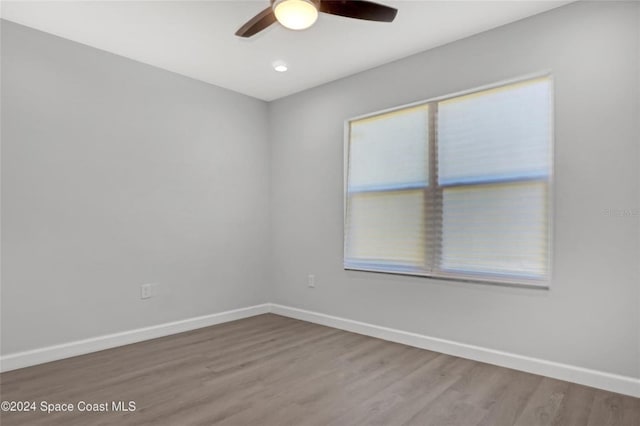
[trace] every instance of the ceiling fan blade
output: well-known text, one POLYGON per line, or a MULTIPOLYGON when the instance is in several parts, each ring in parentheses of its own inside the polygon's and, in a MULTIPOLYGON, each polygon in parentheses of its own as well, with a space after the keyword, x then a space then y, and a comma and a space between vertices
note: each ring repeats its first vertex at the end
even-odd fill
POLYGON ((392 22, 395 18, 397 13, 397 9, 387 6, 368 1, 352 0, 321 0, 319 10, 325 13, 358 19, 385 22, 392 22))
POLYGON ((275 22, 276 18, 271 7, 268 7, 252 18, 236 31, 235 35, 242 37, 250 37, 263 30, 275 22))

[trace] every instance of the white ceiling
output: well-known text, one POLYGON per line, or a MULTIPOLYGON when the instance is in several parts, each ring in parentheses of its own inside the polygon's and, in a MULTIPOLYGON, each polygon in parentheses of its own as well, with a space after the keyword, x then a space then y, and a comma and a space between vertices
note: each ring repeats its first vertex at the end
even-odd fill
POLYGON ((572 1, 526 1, 522 0, 500 1, 399 1, 375 0, 399 9, 396 20, 392 24, 368 22, 322 14, 312 28, 299 32, 288 30, 276 24, 248 40, 233 35, 241 25, 269 4, 269 0, 237 1, 44 1, 2 1, 2 18, 168 70, 265 100, 272 100, 352 74, 563 5, 572 1), (287 73, 274 72, 271 63, 282 59, 290 66, 287 73))

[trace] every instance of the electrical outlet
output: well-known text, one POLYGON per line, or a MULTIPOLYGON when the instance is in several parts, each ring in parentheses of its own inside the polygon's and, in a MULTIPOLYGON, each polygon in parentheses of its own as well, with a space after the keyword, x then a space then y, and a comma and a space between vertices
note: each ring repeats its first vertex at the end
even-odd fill
POLYGON ((308 287, 313 288, 315 288, 315 275, 309 274, 308 277, 308 287))
POLYGON ((155 284, 147 283, 149 284, 143 284, 141 285, 141 289, 140 298, 143 299, 147 299, 152 297, 155 293, 155 284))

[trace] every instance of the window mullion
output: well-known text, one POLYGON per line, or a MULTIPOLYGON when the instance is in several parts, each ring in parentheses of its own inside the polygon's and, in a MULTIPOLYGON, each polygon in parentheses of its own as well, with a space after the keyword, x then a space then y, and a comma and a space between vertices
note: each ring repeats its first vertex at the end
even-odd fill
POLYGON ((441 257, 442 215, 442 191, 438 183, 438 156, 437 133, 438 102, 431 102, 429 105, 429 162, 428 166, 429 172, 429 185, 425 195, 427 207, 425 210, 428 216, 427 221, 427 227, 426 239, 428 258, 426 261, 427 271, 432 274, 438 271, 441 257))

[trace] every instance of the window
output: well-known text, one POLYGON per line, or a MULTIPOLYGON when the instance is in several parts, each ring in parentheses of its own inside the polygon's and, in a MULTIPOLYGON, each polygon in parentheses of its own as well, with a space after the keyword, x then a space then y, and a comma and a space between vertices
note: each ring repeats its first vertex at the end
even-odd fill
POLYGON ((552 177, 552 84, 549 75, 437 99, 347 121, 346 147, 344 267, 349 269, 540 286, 548 286, 550 264, 550 188, 552 177))

